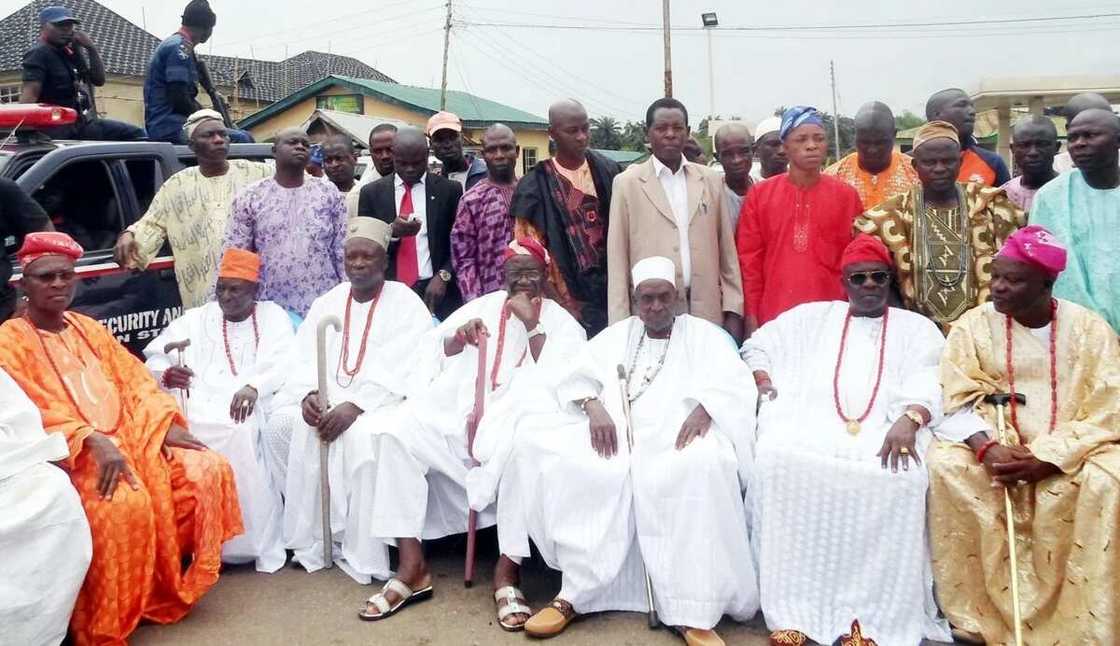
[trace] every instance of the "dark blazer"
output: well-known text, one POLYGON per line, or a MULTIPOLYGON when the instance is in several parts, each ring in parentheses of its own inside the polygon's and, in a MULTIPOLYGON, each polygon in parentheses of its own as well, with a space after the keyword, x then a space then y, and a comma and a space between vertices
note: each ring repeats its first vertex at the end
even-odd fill
MULTIPOLYGON (((427 200, 426 211, 428 243, 434 274, 446 269, 453 277, 444 300, 437 309, 436 315, 443 320, 461 304, 461 296, 455 280, 451 257, 450 235, 463 189, 458 182, 428 173, 424 179, 427 200)), ((372 217, 391 223, 397 218, 397 207, 395 189, 396 174, 366 184, 359 193, 358 216, 372 217)), ((387 278, 395 281, 396 254, 399 244, 394 240, 388 249, 389 263, 387 278)), ((415 285, 421 297, 428 281, 424 279, 415 285)))

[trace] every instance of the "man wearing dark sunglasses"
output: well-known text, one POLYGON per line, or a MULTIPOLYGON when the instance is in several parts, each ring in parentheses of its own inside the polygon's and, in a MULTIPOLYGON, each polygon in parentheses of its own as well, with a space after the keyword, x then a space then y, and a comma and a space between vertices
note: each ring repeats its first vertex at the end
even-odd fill
POLYGON ((751 493, 759 551, 760 603, 768 626, 775 628, 770 644, 832 643, 858 619, 866 635, 881 643, 917 644, 924 639, 950 640, 949 625, 937 616, 927 558, 925 507, 928 482, 923 460, 941 416, 941 391, 938 378, 939 359, 945 342, 937 326, 922 315, 888 306, 893 262, 887 247, 876 238, 862 233, 846 248, 841 259, 841 285, 848 299, 800 304, 759 328, 741 350, 758 384, 759 402, 754 482, 751 493), (875 570, 878 594, 867 594, 865 563, 852 554, 872 554, 886 566, 875 570), (788 554, 814 554, 812 559, 789 559, 788 554), (853 515, 876 522, 852 522, 853 515))
POLYGON ((956 128, 948 122, 932 121, 921 128, 914 139, 913 162, 921 184, 868 210, 856 220, 855 230, 878 237, 891 250, 903 306, 933 319, 947 331, 949 325, 969 309, 988 300, 991 280, 990 261, 1005 239, 1026 222, 1023 212, 1011 202, 1003 190, 978 183, 962 183, 957 180, 961 163, 961 140, 956 128))

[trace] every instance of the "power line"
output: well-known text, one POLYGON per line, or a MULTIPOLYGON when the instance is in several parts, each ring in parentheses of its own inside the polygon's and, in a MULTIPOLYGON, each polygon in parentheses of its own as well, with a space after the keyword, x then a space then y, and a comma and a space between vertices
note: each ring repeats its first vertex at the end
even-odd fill
MULTIPOLYGON (((980 19, 964 21, 877 23, 826 25, 719 26, 719 31, 730 32, 762 32, 789 31, 793 32, 808 31, 840 31, 925 28, 936 27, 986 27, 1002 25, 1020 25, 1120 18, 1120 12, 1059 16, 995 19, 980 19)), ((545 23, 461 21, 462 23, 477 27, 527 28, 561 30, 583 30, 625 32, 660 32, 663 27, 652 25, 614 26, 607 24, 563 24, 545 23)), ((689 26, 673 26, 672 31, 688 32, 692 31, 699 32, 703 31, 705 27, 689 26)))
MULTIPOLYGON (((603 94, 612 97, 612 101, 617 100, 621 102, 619 105, 629 104, 635 106, 645 106, 644 102, 623 95, 592 82, 584 75, 576 74, 557 64, 554 59, 550 59, 541 54, 531 47, 516 39, 504 30, 495 30, 494 33, 502 37, 522 52, 536 58, 550 70, 554 70, 558 73, 562 73, 574 80, 578 87, 586 86, 603 94)), ((640 107, 639 111, 645 108, 640 107)))
MULTIPOLYGON (((507 70, 525 82, 550 95, 556 95, 557 89, 572 96, 578 95, 579 91, 560 79, 546 72, 525 65, 525 61, 519 61, 515 66, 508 56, 483 39, 475 39, 462 39, 460 43, 468 45, 474 51, 507 70)), ((588 98, 584 102, 603 113, 614 113, 627 114, 628 110, 618 110, 614 107, 608 106, 597 99, 588 98)))

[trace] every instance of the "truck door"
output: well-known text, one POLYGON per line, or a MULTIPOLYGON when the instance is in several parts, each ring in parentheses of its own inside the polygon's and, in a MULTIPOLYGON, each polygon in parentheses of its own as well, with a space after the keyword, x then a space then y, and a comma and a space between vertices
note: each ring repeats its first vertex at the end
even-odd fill
POLYGON ((170 253, 162 253, 143 271, 123 270, 113 261, 112 250, 121 231, 140 217, 162 182, 165 170, 159 157, 131 155, 107 156, 97 155, 70 159, 63 162, 43 180, 24 187, 46 210, 57 230, 66 232, 83 246, 85 253, 77 264, 79 282, 72 308, 103 323, 128 349, 139 356, 144 346, 182 311, 170 253))

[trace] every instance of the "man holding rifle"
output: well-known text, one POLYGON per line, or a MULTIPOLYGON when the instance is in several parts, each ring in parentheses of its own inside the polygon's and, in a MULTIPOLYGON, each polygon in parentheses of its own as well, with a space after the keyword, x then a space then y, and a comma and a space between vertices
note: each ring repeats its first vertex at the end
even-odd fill
POLYGON ((204 107, 197 100, 199 83, 209 95, 214 109, 222 115, 232 143, 252 143, 254 138, 246 132, 234 129, 234 125, 224 101, 213 85, 207 69, 198 58, 195 48, 209 40, 217 19, 207 0, 191 0, 183 12, 181 28, 162 42, 153 53, 144 87, 145 125, 150 139, 179 144, 186 143, 182 130, 189 116, 204 107))

